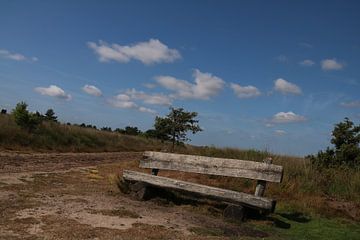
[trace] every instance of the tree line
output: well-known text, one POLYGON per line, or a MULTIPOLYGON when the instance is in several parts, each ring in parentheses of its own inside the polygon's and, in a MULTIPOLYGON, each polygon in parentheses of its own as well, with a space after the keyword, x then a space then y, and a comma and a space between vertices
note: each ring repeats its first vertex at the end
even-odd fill
MULTIPOLYGON (((186 111, 182 108, 178 108, 170 107, 169 112, 166 116, 163 117, 157 116, 154 121, 154 127, 143 132, 138 127, 132 126, 127 126, 124 128, 117 128, 113 130, 111 127, 105 126, 99 129, 94 125, 82 123, 83 124, 76 124, 66 123, 66 125, 71 125, 85 128, 89 128, 102 131, 111 132, 135 136, 140 136, 157 139, 163 141, 171 141, 173 149, 177 145, 181 145, 185 142, 191 140, 188 136, 188 132, 195 134, 198 132, 203 131, 199 125, 199 120, 196 119, 198 112, 190 112, 186 111)), ((58 120, 56 115, 53 109, 48 109, 44 115, 39 112, 31 112, 28 110, 28 106, 26 102, 19 102, 11 113, 17 125, 30 133, 34 133, 40 127, 43 122, 49 122, 53 124, 61 124, 58 120)), ((6 110, 1 112, 6 115, 6 110)))
POLYGON ((360 171, 360 124, 358 125, 354 124, 349 118, 345 118, 342 122, 335 124, 332 134, 331 143, 335 147, 327 147, 324 151, 320 150, 317 154, 306 156, 310 160, 313 165, 319 169, 327 168, 342 167, 358 168, 360 171))

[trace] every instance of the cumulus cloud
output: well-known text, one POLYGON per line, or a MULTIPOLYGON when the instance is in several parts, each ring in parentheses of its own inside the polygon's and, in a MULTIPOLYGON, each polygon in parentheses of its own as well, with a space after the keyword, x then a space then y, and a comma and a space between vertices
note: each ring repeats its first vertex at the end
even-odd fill
POLYGON ((192 84, 184 80, 181 80, 171 76, 156 76, 155 79, 159 85, 169 90, 176 91, 179 96, 185 98, 190 98, 194 95, 193 90, 194 84, 192 84))
POLYGON ((37 57, 33 57, 29 58, 19 53, 13 53, 5 49, 0 49, 0 57, 13 60, 16 61, 38 61, 38 59, 37 57))
POLYGON ((151 114, 155 114, 158 113, 154 110, 149 108, 144 107, 140 107, 137 109, 141 112, 149 113, 151 114))
POLYGON ((88 47, 92 49, 98 56, 100 61, 103 62, 116 61, 122 63, 126 63, 133 59, 138 60, 145 64, 151 64, 165 62, 172 62, 182 57, 177 49, 171 49, 166 45, 161 42, 157 39, 151 39, 146 42, 141 42, 130 45, 108 44, 100 40, 98 44, 94 42, 88 42, 88 47))
POLYGON ((344 63, 342 63, 338 62, 335 58, 331 59, 326 59, 321 61, 321 68, 325 71, 335 70, 339 70, 343 69, 344 65, 344 63))
POLYGON ((274 131, 275 135, 280 136, 284 136, 286 133, 286 131, 282 130, 276 130, 274 131))
POLYGON ((155 77, 155 79, 159 85, 169 90, 174 91, 173 97, 177 98, 188 99, 198 99, 207 100, 216 95, 222 90, 225 83, 222 79, 209 73, 204 73, 197 69, 195 69, 193 73, 194 83, 191 83, 185 80, 178 79, 171 76, 159 76, 155 77))
POLYGON ((354 100, 356 101, 342 102, 340 105, 347 108, 360 108, 360 100, 354 100))
POLYGON ((261 93, 256 87, 250 85, 248 86, 242 86, 238 84, 232 83, 231 82, 230 86, 233 90, 235 94, 236 94, 238 98, 251 98, 256 97, 262 94, 261 93))
POLYGON ((138 91, 134 89, 129 89, 124 93, 130 98, 136 100, 141 100, 145 103, 147 104, 158 105, 163 105, 167 106, 171 105, 172 99, 168 96, 161 94, 148 94, 142 91, 138 91))
POLYGON ((137 104, 131 101, 123 100, 122 101, 121 97, 119 98, 116 96, 108 100, 108 103, 112 106, 116 108, 131 109, 138 108, 137 104))
POLYGON ((115 99, 119 101, 130 101, 131 99, 128 95, 124 94, 119 94, 115 96, 115 99))
POLYGON ((273 123, 286 123, 301 122, 306 121, 306 118, 304 116, 298 115, 290 111, 291 112, 280 112, 274 115, 271 121, 273 123))
POLYGON ((306 59, 298 63, 303 66, 308 66, 309 67, 315 65, 315 62, 309 59, 306 59))
POLYGON ((274 88, 275 90, 280 92, 284 94, 300 94, 302 93, 301 88, 296 85, 285 80, 285 79, 280 78, 276 80, 275 80, 274 84, 275 84, 274 88))
POLYGON ((87 85, 83 86, 82 90, 88 94, 99 97, 100 96, 102 96, 102 93, 100 89, 92 85, 87 85))
POLYGON ((71 100, 71 98, 72 98, 70 94, 65 93, 65 91, 59 87, 55 85, 51 85, 48 87, 36 87, 34 90, 42 95, 45 95, 58 98, 61 99, 67 100, 71 100))
POLYGON ((124 109, 133 109, 141 112, 153 114, 156 114, 156 111, 142 106, 138 106, 136 103, 131 100, 131 97, 125 94, 119 94, 107 100, 108 104, 112 106, 112 107, 124 109))

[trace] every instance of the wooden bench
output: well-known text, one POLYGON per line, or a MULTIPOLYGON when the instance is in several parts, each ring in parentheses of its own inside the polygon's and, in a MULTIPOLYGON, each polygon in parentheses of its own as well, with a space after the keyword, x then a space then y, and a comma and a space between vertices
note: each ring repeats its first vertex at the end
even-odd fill
MULTIPOLYGON (((219 200, 225 203, 238 205, 261 210, 268 212, 273 212, 276 204, 275 200, 263 197, 265 189, 266 182, 270 182, 281 183, 283 175, 283 167, 271 164, 271 159, 268 159, 264 162, 247 161, 234 159, 216 158, 200 156, 187 155, 158 152, 145 152, 143 158, 140 162, 140 167, 152 169, 151 174, 127 170, 123 170, 123 179, 129 183, 144 183, 149 186, 192 193, 198 195, 203 196, 207 198, 219 200), (160 169, 163 170, 175 170, 185 172, 246 178, 258 180, 254 195, 241 192, 208 186, 199 184, 165 177, 157 176, 160 169)), ((144 191, 144 189, 135 189, 135 191, 144 191)))

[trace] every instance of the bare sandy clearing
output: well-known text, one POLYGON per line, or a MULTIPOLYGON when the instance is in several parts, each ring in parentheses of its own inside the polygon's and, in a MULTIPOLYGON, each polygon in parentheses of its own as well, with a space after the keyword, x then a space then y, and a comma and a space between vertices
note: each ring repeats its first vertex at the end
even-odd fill
POLYGON ((2 239, 223 239, 232 236, 258 236, 263 237, 268 234, 239 225, 224 222, 221 216, 208 213, 199 207, 183 205, 179 206, 156 199, 144 202, 136 201, 129 196, 120 194, 114 182, 116 176, 122 168, 135 168, 142 153, 96 153, 36 154, 0 153, 0 235, 2 239), (194 233, 193 229, 219 229, 223 234, 216 236, 210 231, 209 236, 201 236, 194 233))

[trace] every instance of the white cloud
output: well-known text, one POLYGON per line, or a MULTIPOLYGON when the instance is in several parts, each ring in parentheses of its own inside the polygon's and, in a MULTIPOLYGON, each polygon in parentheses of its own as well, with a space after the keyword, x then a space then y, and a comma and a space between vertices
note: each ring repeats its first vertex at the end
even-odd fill
POLYGON ((131 99, 128 95, 124 94, 119 94, 114 97, 109 99, 108 99, 107 103, 116 108, 127 109, 133 109, 141 112, 153 114, 156 114, 156 111, 142 106, 138 106, 135 102, 131 101, 131 99))
POLYGON ((137 104, 133 102, 128 99, 127 101, 125 98, 125 97, 117 95, 117 96, 114 97, 110 99, 108 99, 108 103, 112 106, 116 108, 129 109, 133 109, 138 108, 137 104))
POLYGON ((193 88, 195 96, 200 98, 203 99, 208 99, 211 97, 216 95, 219 91, 223 89, 224 81, 218 77, 211 75, 213 74, 207 73, 203 73, 201 72, 197 69, 195 69, 193 75, 195 79, 195 83, 196 83, 193 88))
POLYGON ((130 101, 131 99, 128 95, 124 94, 119 94, 115 96, 115 99, 119 101, 130 101))
POLYGON ((273 123, 284 123, 301 122, 306 121, 306 119, 304 116, 298 115, 290 111, 291 112, 280 112, 274 115, 271 121, 273 123))
POLYGON ((138 60, 145 64, 151 64, 165 62, 172 62, 176 60, 181 58, 180 53, 175 49, 171 49, 160 41, 156 39, 151 39, 146 42, 140 42, 135 44, 129 45, 108 44, 102 41, 99 41, 99 44, 92 42, 88 42, 88 47, 94 50, 94 52, 98 55, 100 62, 107 62, 112 60, 117 62, 124 63, 128 62, 132 59, 138 60))
POLYGON ((65 91, 59 87, 55 85, 50 85, 50 86, 46 88, 47 87, 36 87, 34 90, 42 95, 45 95, 58 98, 60 99, 71 100, 71 98, 72 98, 70 94, 65 93, 65 91))
POLYGON ((141 113, 142 112, 153 114, 154 114, 158 113, 154 110, 149 108, 142 107, 139 107, 138 109, 141 113))
POLYGON ((142 91, 138 91, 134 89, 129 89, 124 93, 132 99, 137 100, 142 100, 144 103, 156 105, 163 105, 167 106, 171 105, 172 101, 172 99, 168 96, 161 94, 148 94, 142 91))
POLYGON ((340 105, 344 107, 351 108, 360 108, 360 100, 356 100, 354 101, 346 102, 342 102, 340 105))
POLYGON ((331 59, 326 59, 321 61, 321 68, 325 71, 335 70, 339 70, 343 69, 344 65, 344 63, 342 63, 338 62, 335 58, 331 59))
POLYGON ((298 63, 301 65, 304 66, 311 66, 315 65, 315 62, 309 59, 306 59, 298 63))
POLYGON ((192 98, 193 94, 194 96, 193 89, 194 84, 192 84, 184 80, 177 79, 171 76, 156 76, 155 79, 159 85, 169 90, 176 91, 179 96, 183 98, 192 98))
POLYGON ((289 94, 287 93, 294 94, 301 94, 302 92, 300 88, 300 87, 281 78, 279 78, 274 82, 275 84, 274 89, 275 87, 275 90, 280 92, 284 94, 289 94))
POLYGON ((88 94, 99 97, 100 96, 102 96, 102 93, 100 89, 92 85, 86 85, 81 89, 88 94))
POLYGON ((36 57, 28 58, 25 56, 19 53, 13 53, 5 49, 0 49, 0 57, 13 60, 16 61, 38 61, 38 58, 36 57))
POLYGON ((282 130, 276 130, 274 131, 275 135, 280 136, 284 136, 286 133, 286 131, 282 130))
POLYGON ((231 82, 230 86, 233 90, 239 99, 240 98, 251 98, 256 97, 262 94, 261 93, 256 87, 250 85, 248 86, 242 86, 238 84, 232 83, 231 82))
POLYGON ((159 85, 169 90, 175 91, 176 92, 172 95, 176 98, 191 99, 198 99, 207 100, 216 95, 222 90, 225 83, 220 77, 214 76, 210 73, 204 73, 195 68, 193 75, 195 83, 191 83, 187 81, 175 78, 171 76, 159 76, 155 77, 155 79, 159 85))

